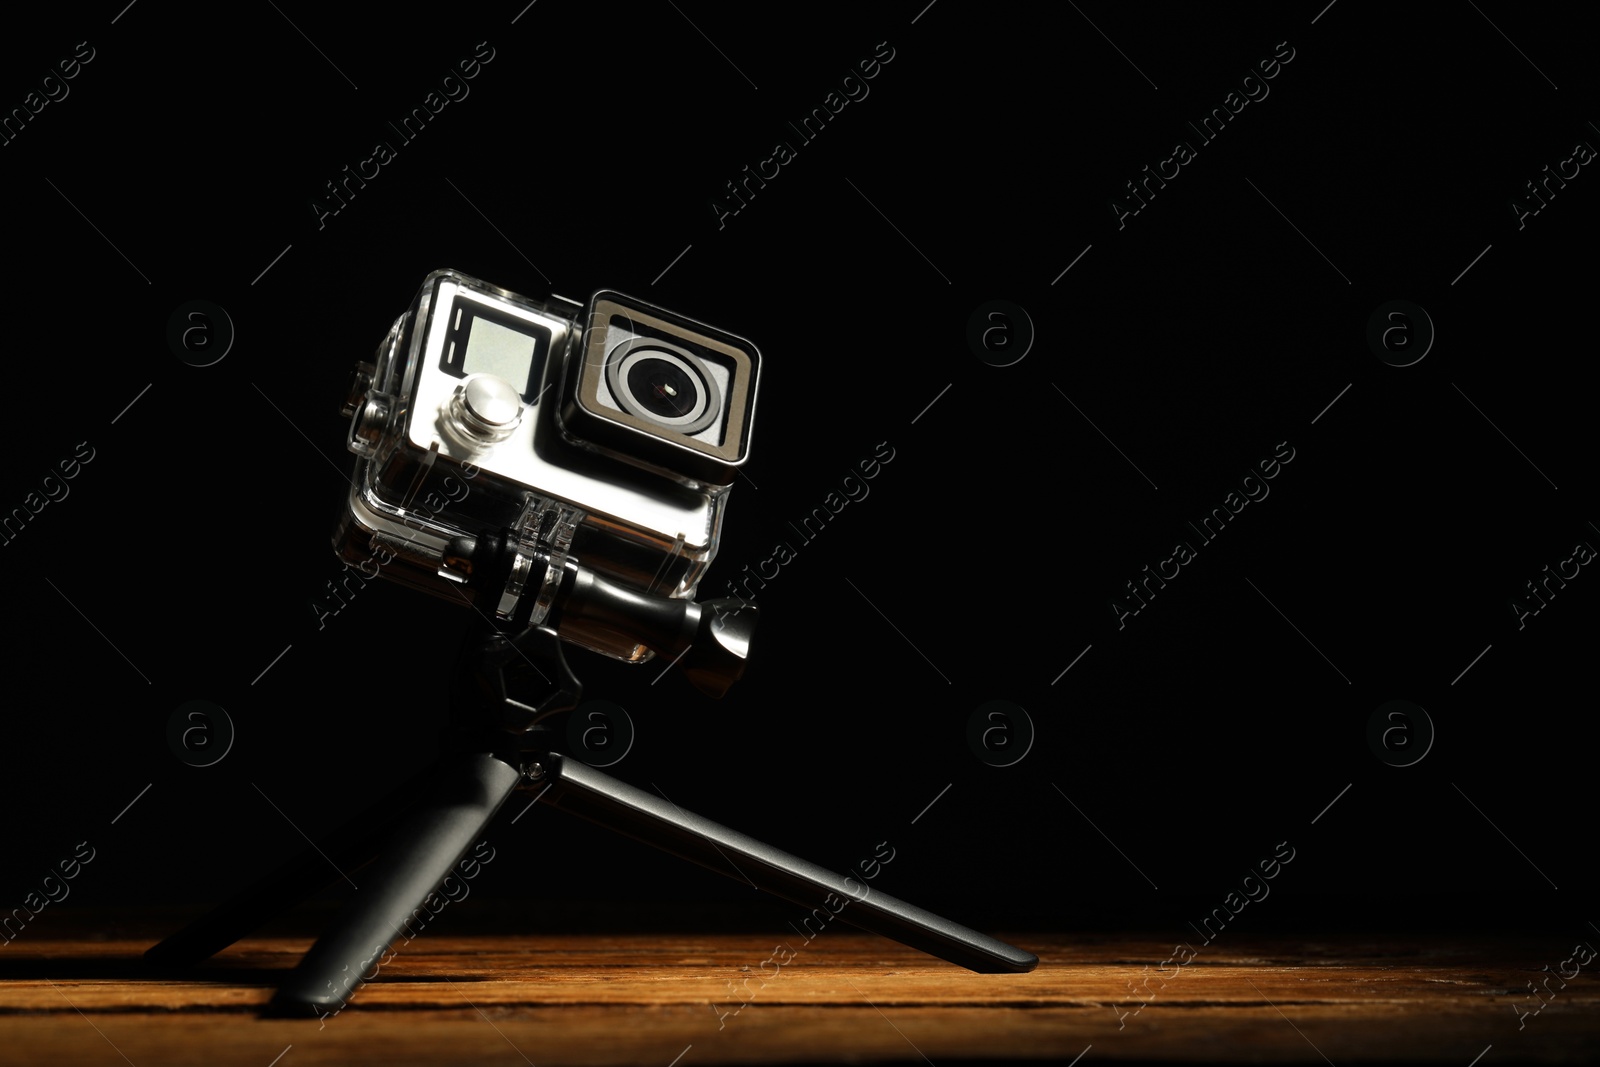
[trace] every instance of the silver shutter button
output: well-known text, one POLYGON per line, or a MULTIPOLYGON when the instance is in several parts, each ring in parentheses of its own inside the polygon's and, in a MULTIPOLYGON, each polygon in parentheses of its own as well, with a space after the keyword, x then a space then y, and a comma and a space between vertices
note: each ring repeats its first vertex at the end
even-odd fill
POLYGON ((482 445, 497 442, 508 438, 519 424, 522 412, 521 396, 514 387, 500 377, 489 374, 477 374, 468 378, 451 397, 446 414, 446 423, 468 442, 482 445))

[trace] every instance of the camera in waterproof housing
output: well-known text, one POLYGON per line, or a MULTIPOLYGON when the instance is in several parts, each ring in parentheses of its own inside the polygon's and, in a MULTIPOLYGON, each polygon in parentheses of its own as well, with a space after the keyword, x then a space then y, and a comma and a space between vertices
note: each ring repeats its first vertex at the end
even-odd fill
POLYGON ((428 275, 408 310, 395 321, 370 363, 359 363, 344 408, 356 461, 351 490, 333 538, 339 556, 368 576, 377 574, 458 603, 489 603, 501 626, 544 629, 573 644, 628 662, 682 656, 691 682, 719 696, 742 670, 754 616, 741 605, 694 601, 696 587, 715 555, 731 484, 749 454, 760 367, 757 347, 741 337, 612 290, 597 291, 585 306, 556 295, 537 301, 446 268, 428 275))

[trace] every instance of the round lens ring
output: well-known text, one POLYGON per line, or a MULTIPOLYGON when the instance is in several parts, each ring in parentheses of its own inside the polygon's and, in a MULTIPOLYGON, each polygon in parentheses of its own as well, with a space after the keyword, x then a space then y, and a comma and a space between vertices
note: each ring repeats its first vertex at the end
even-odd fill
POLYGON ((606 361, 606 380, 616 403, 629 414, 684 435, 699 434, 721 416, 721 400, 719 390, 701 360, 689 351, 669 343, 647 338, 635 338, 616 347, 606 361))

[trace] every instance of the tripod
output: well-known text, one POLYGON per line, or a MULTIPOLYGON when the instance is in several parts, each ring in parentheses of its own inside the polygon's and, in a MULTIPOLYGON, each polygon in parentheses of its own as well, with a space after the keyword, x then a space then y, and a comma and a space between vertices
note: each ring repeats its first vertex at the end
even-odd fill
MULTIPOLYGON (((551 630, 528 626, 514 636, 492 623, 488 596, 480 594, 478 620, 467 635, 452 685, 452 725, 441 761, 351 824, 148 951, 145 958, 160 965, 189 966, 205 960, 349 870, 365 867, 360 886, 277 991, 268 1013, 281 1015, 336 1014, 409 923, 428 915, 422 909, 513 793, 522 788, 547 803, 808 908, 812 908, 981 973, 1028 972, 1039 962, 1034 955, 935 915, 683 809, 555 751, 547 720, 575 708, 582 688, 568 666, 559 639, 551 630), (543 680, 534 684, 527 667, 543 680)), ((695 669, 736 678, 754 621, 753 605, 715 601, 684 608, 699 643, 715 648, 695 669)))

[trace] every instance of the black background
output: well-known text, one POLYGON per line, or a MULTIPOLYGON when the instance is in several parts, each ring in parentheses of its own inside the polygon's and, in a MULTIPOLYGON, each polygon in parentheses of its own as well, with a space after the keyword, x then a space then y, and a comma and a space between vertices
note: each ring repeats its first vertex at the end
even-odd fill
MULTIPOLYGON (((0 153, 8 216, 10 437, 0 508, 16 508, 85 440, 95 458, 1 550, 8 596, 0 907, 15 907, 81 840, 96 848, 69 905, 205 907, 402 781, 433 758, 461 612, 380 581, 320 622, 310 603, 340 571, 328 544, 349 468, 338 411, 352 362, 367 357, 427 272, 446 265, 531 296, 618 288, 754 339, 766 361, 752 459, 734 493, 708 594, 789 541, 798 553, 762 591, 760 641, 747 679, 721 703, 699 697, 680 678, 573 655, 591 695, 627 707, 639 736, 613 774, 799 854, 842 870, 890 842, 884 889, 983 928, 1135 926, 1182 935, 1284 841, 1295 857, 1240 923, 1549 927, 1553 951, 1592 933, 1593 583, 1586 568, 1520 629, 1511 598, 1599 533, 1592 459, 1592 245, 1599 192, 1586 167, 1520 228, 1511 200, 1580 141, 1598 144, 1589 45, 1567 9, 1286 5, 1015 7, 956 3, 723 10, 679 2, 618 11, 557 1, 360 16, 283 3, 233 11, 148 1, 49 12, 5 37, 0 103, 10 109, 85 39, 95 57, 0 153), (1283 441, 1295 455, 1255 502, 1122 629, 1110 602, 1283 441), (194 769, 168 750, 167 717, 192 698, 223 706, 238 734, 221 763, 194 769), (968 716, 995 698, 1026 708, 1037 739, 1014 767, 987 767, 966 744, 968 716), (1395 698, 1425 707, 1437 737, 1415 766, 1388 767, 1367 744, 1368 716, 1395 698), (166 344, 168 316, 197 298, 225 307, 237 335, 220 363, 194 368, 166 344), (1438 336, 1420 363, 1391 367, 1366 342, 1369 315, 1392 299, 1425 307, 1438 336), (1020 363, 991 367, 967 343, 969 316, 997 298, 1025 308, 1036 335, 1020 363), (388 129, 485 40, 495 57, 409 145, 388 129), (894 56, 811 144, 789 130, 883 41, 894 56), (1294 56, 1210 145, 1189 130, 1282 42, 1294 56), (1181 138, 1198 156, 1121 227, 1110 202, 1181 138), (810 544, 791 530, 883 445, 895 457, 810 544), (711 202, 781 140, 797 157, 721 225, 711 202), (384 139, 397 157, 321 225, 311 203, 384 139)), ((478 888, 508 901, 606 900, 621 918, 658 901, 746 900, 750 889, 550 811, 491 828, 499 857, 478 888)))

